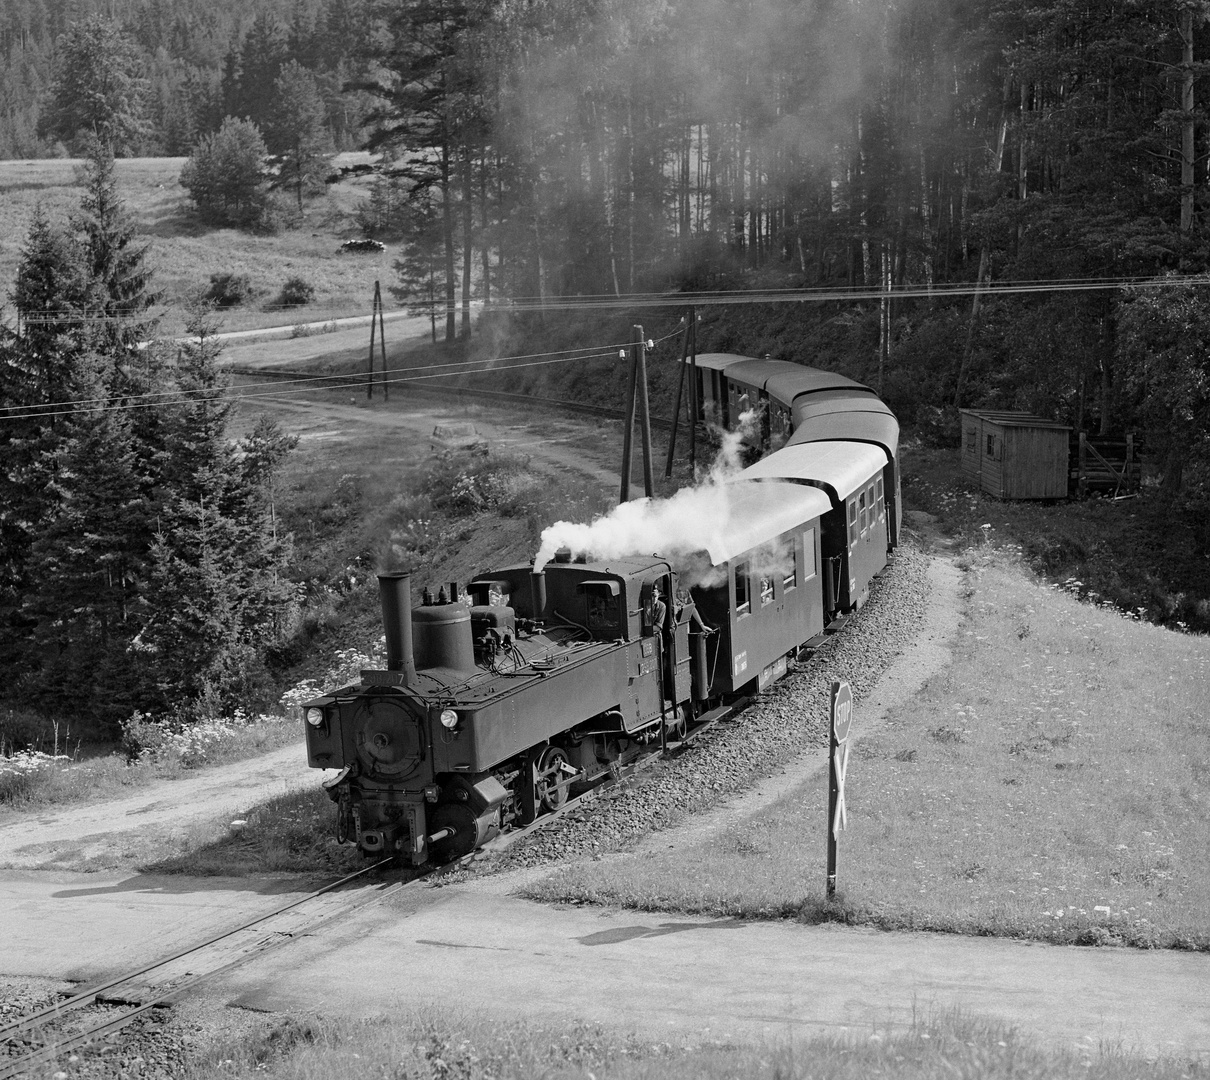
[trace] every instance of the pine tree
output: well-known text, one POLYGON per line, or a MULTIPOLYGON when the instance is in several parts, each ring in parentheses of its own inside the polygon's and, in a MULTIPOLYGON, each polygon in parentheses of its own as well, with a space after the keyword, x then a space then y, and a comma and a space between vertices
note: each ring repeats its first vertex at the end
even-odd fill
POLYGON ((10 381, 9 390, 17 395, 12 404, 35 405, 64 400, 63 388, 71 379, 72 358, 80 350, 84 311, 88 302, 88 280, 82 248, 69 233, 53 225, 39 205, 35 212, 28 238, 19 263, 12 298, 22 325, 22 347, 11 356, 15 362, 18 355, 30 366, 28 386, 19 392, 10 381))
POLYGON ((138 242, 135 226, 117 190, 113 155, 103 142, 94 142, 84 165, 85 193, 73 224, 81 236, 86 272, 90 278, 89 314, 93 324, 95 346, 119 363, 151 336, 157 321, 147 314, 160 297, 151 290, 152 271, 146 260, 149 245, 138 242))
POLYGON ((127 412, 117 407, 105 387, 107 358, 91 354, 84 358, 74 392, 88 402, 70 416, 65 440, 52 452, 50 475, 55 509, 31 546, 22 614, 32 628, 26 662, 30 670, 22 696, 46 712, 87 714, 115 725, 139 703, 143 680, 134 672, 139 662, 131 647, 140 625, 140 590, 147 555, 148 503, 127 412))
POLYGON ((146 596, 151 616, 140 640, 167 701, 194 702, 199 712, 254 703, 266 688, 263 656, 290 628, 293 587, 284 575, 291 545, 277 535, 272 508, 272 478, 290 443, 272 428, 261 425, 238 451, 229 444, 225 433, 231 403, 223 397, 226 384, 216 365, 219 348, 207 326, 195 323, 190 329, 199 339, 184 348, 179 365, 179 389, 188 395, 185 403, 171 408, 163 480, 170 494, 159 511, 146 596))
POLYGON ((325 153, 330 143, 324 124, 325 107, 314 75, 295 61, 291 61, 283 67, 274 85, 274 102, 268 130, 268 146, 280 162, 280 183, 295 189, 299 214, 302 215, 304 189, 321 184, 325 163, 325 153))
POLYGON ((148 84, 142 75, 138 48, 114 20, 98 13, 72 23, 58 43, 58 60, 48 113, 48 131, 68 141, 91 138, 98 139, 117 152, 127 155, 136 151, 149 131, 143 109, 148 84))

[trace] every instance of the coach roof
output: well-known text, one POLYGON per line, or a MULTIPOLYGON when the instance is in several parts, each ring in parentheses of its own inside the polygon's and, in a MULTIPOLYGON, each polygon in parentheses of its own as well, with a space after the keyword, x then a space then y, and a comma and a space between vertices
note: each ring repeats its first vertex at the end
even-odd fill
POLYGON ((750 483, 741 478, 725 486, 726 499, 723 510, 714 521, 702 523, 704 546, 713 564, 718 565, 774 541, 777 537, 821 516, 832 508, 826 493, 816 488, 792 483, 750 483))
POLYGON ((737 480, 776 480, 827 487, 841 500, 847 499, 887 465, 890 457, 882 447, 867 443, 843 441, 818 441, 789 445, 767 456, 741 472, 737 480))

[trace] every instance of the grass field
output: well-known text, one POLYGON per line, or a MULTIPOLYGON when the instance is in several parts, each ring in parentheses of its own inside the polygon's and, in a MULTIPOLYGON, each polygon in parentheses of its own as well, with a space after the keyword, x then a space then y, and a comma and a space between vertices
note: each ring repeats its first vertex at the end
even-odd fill
POLYGON ((840 894, 830 906, 823 898, 826 780, 823 776, 706 842, 664 853, 617 857, 565 867, 532 889, 541 899, 618 903, 643 909, 779 918, 834 919, 875 926, 1014 936, 1069 943, 1210 949, 1210 731, 1204 711, 1210 696, 1210 649, 1205 637, 1177 634, 1080 602, 1064 591, 1037 585, 1011 555, 990 548, 967 556, 965 613, 951 666, 856 747, 846 787, 850 826, 840 839, 840 894))
MULTIPOLYGON (((187 192, 178 184, 184 158, 118 159, 115 169, 119 192, 149 248, 148 260, 155 270, 154 288, 162 294, 160 332, 168 337, 184 332, 184 305, 189 295, 207 287, 211 273, 248 274, 256 294, 251 303, 222 312, 224 331, 366 314, 371 310, 375 280, 381 280, 388 308, 396 306, 386 289, 393 280, 392 262, 396 254, 340 255, 339 242, 361 235, 352 214, 368 193, 365 179, 344 181, 307 203, 303 220, 296 220, 286 199, 282 208, 283 227, 274 235, 254 235, 230 229, 210 229, 200 224, 191 212, 187 192), (284 311, 274 304, 283 283, 297 275, 315 286, 315 300, 306 307, 284 311)), ((7 300, 36 205, 40 205, 51 219, 63 222, 78 209, 81 191, 77 181, 78 160, 0 161, 0 296, 7 300)))
POLYGON ((1206 1074, 1197 1062, 1147 1059, 1106 1047, 1091 1053, 1048 1049, 999 1024, 961 1015, 922 1016, 909 1030, 870 1029, 817 1036, 794 1042, 677 1044, 622 1036, 588 1025, 538 1025, 467 1018, 410 1016, 361 1021, 267 1019, 251 1031, 211 1045, 197 1056, 188 1074, 191 1079, 270 1076, 302 1080, 326 1080, 330 1077, 394 1077, 412 1080, 659 1080, 805 1080, 809 1078, 919 1080, 948 1076, 973 1080, 1185 1080, 1206 1074))

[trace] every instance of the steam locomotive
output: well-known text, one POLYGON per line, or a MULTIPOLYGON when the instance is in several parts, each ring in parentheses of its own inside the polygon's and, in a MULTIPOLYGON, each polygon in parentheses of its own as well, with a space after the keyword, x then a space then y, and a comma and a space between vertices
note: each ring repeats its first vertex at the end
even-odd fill
POLYGON ((788 660, 838 618, 860 606, 899 538, 898 424, 872 390, 840 376, 790 363, 708 354, 697 359, 699 413, 733 428, 756 410, 761 422, 744 428, 765 455, 726 483, 724 520, 710 522, 690 576, 683 561, 637 554, 603 561, 563 549, 546 566, 521 565, 479 575, 462 590, 456 582, 413 607, 409 573, 379 574, 388 669, 362 671, 360 681, 303 705, 309 766, 340 771, 323 785, 337 805, 337 834, 371 856, 406 853, 412 863, 444 862, 472 851, 514 823, 527 824, 590 785, 729 697, 761 690, 785 673, 788 660))

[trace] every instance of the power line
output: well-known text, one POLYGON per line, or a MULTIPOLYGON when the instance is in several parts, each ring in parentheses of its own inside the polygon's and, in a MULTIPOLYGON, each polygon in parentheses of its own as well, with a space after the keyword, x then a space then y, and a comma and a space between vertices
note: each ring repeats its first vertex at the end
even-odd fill
MULTIPOLYGON (((604 358, 617 358, 617 353, 613 350, 585 356, 563 357, 509 365, 505 367, 482 367, 475 372, 463 371, 445 372, 411 377, 406 375, 386 380, 387 385, 403 384, 461 375, 494 372, 604 358)), ((312 392, 316 388, 312 385, 284 391, 272 390, 266 393, 232 393, 229 389, 207 391, 217 396, 223 393, 236 402, 253 401, 259 398, 271 398, 312 392)), ((163 401, 130 401, 107 407, 115 412, 187 404, 187 399, 163 401)), ((71 415, 81 410, 65 408, 57 411, 40 411, 8 414, 0 420, 34 419, 71 415)), ((272 387, 272 383, 257 384, 257 386, 272 387)), ((417 369, 393 369, 397 371, 408 371, 417 369)), ((363 374, 355 377, 364 382, 363 374)), ((331 379, 337 376, 327 376, 322 378, 331 379)))
MULTIPOLYGON (((384 374, 403 372, 421 372, 444 368, 470 368, 488 364, 507 364, 515 366, 510 362, 562 355, 568 359, 578 358, 566 354, 625 348, 628 343, 567 349, 466 361, 452 361, 406 368, 399 367, 388 369, 384 374)), ((365 381, 365 372, 352 372, 309 376, 243 385, 243 389, 324 382, 342 379, 354 385, 365 381)), ((127 400, 140 401, 156 398, 166 399, 163 404, 181 403, 192 396, 215 393, 215 388, 202 388, 191 389, 182 388, 131 395, 127 400)), ((18 406, 0 407, 9 411, 20 410, 29 413, 75 406, 102 405, 109 401, 109 397, 94 397, 18 406)), ((441 374, 451 375, 463 373, 458 371, 448 371, 441 374)), ((0 419, 6 418, 7 414, 0 413, 0 419)), ((46 413, 46 415, 61 415, 61 413, 46 413)), ((490 370, 509 370, 505 367, 490 370)))
MULTIPOLYGON (((1152 289, 1210 285, 1210 277, 1203 275, 1170 275, 1159 277, 1104 277, 1037 279, 980 284, 968 282, 893 286, 889 289, 822 286, 799 288, 752 290, 725 290, 669 293, 643 292, 619 294, 597 294, 552 298, 517 296, 502 303, 484 305, 484 311, 548 311, 598 310, 686 306, 721 306, 749 303, 820 302, 837 301, 878 301, 886 299, 932 299, 980 295, 1021 295, 1067 291, 1100 291, 1133 288, 1152 289)), ((83 316, 69 308, 44 310, 61 314, 21 315, 25 323, 56 323, 153 321, 152 316, 83 316)), ((417 300, 408 305, 414 309, 448 311, 447 300, 417 300)), ((253 328, 255 332, 268 332, 299 324, 281 324, 269 327, 253 328)), ((324 323, 339 318, 369 318, 365 313, 314 321, 324 323)))

